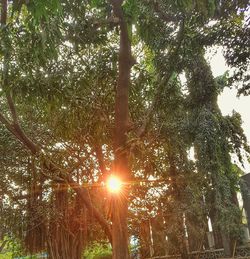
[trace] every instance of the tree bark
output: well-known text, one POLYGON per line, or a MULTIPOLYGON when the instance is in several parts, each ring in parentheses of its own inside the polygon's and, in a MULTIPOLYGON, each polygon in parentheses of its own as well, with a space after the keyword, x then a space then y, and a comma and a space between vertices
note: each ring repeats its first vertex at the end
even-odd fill
MULTIPOLYGON (((115 155, 114 168, 114 174, 118 176, 124 183, 130 180, 130 174, 128 156, 125 148, 127 140, 127 136, 129 112, 129 103, 128 101, 129 97, 130 71, 133 64, 133 59, 131 53, 131 45, 128 33, 127 25, 123 14, 122 5, 123 1, 119 0, 110 0, 113 7, 114 15, 119 19, 120 31, 119 65, 118 63, 119 71, 116 91, 115 104, 115 118, 114 141, 114 151, 115 155)), ((124 187, 121 193, 113 195, 112 230, 113 259, 125 259, 129 258, 127 217, 128 211, 128 188, 124 187)))

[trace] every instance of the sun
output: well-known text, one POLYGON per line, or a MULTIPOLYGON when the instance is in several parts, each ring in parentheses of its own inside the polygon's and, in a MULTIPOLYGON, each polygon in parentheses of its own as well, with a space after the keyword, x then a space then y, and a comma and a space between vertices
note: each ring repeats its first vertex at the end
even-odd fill
POLYGON ((107 181, 107 186, 108 190, 112 193, 118 193, 120 192, 122 187, 122 183, 120 179, 118 177, 114 176, 110 176, 108 180, 107 181))

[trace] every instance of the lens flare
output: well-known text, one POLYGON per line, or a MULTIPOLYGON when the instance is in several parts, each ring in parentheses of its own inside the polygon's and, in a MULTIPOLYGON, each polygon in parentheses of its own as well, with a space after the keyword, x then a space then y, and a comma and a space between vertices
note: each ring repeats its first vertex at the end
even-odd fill
POLYGON ((119 178, 115 176, 111 176, 108 180, 107 182, 107 186, 108 190, 112 193, 118 193, 120 192, 122 187, 122 183, 120 179, 119 178))

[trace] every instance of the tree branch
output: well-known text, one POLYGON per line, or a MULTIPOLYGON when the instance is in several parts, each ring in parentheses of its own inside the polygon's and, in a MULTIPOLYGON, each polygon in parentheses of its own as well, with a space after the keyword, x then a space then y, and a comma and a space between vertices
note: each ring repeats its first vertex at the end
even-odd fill
POLYGON ((18 122, 18 118, 15 106, 12 98, 10 94, 9 92, 7 95, 6 95, 13 121, 13 123, 12 123, 7 119, 4 116, 0 111, 0 120, 13 135, 23 144, 30 150, 33 155, 35 155, 40 152, 40 148, 24 133, 18 122))
POLYGON ((6 25, 7 15, 7 0, 1 0, 1 26, 5 26, 6 25))
POLYGON ((11 94, 8 92, 6 95, 7 100, 10 111, 12 115, 12 117, 14 124, 18 124, 18 118, 16 110, 11 94))
POLYGON ((3 125, 4 124, 9 131, 14 135, 17 137, 16 133, 13 128, 11 124, 7 118, 5 118, 5 117, 0 111, 0 123, 1 121, 3 125))

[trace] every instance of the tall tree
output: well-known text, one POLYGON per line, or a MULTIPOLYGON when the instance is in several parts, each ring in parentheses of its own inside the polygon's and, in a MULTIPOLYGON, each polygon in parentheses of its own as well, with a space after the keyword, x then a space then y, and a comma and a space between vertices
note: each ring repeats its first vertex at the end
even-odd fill
MULTIPOLYGON (((225 80, 215 81, 204 58, 204 48, 220 44, 231 48, 231 36, 228 32, 227 19, 234 22, 243 20, 242 11, 248 5, 246 0, 229 3, 225 1, 158 1, 111 0, 67 1, 14 1, 8 4, 3 0, 1 7, 2 14, 1 39, 1 81, 0 110, 2 152, 15 142, 9 136, 20 142, 10 151, 11 159, 5 154, 2 163, 5 169, 1 173, 7 177, 3 184, 4 194, 13 183, 20 188, 21 204, 17 204, 14 188, 7 195, 14 202, 9 206, 5 205, 6 210, 18 206, 27 220, 26 229, 36 226, 37 221, 47 222, 38 226, 48 234, 48 243, 43 247, 44 238, 36 239, 32 230, 26 240, 33 239, 39 250, 44 249, 48 250, 51 258, 80 258, 85 239, 94 240, 88 233, 94 230, 87 226, 93 215, 113 246, 113 258, 129 258, 129 243, 128 224, 136 225, 137 219, 129 216, 136 211, 133 203, 143 203, 143 216, 150 218, 154 213, 158 215, 164 230, 163 235, 167 235, 174 245, 172 250, 181 253, 184 259, 187 255, 185 224, 190 234, 195 223, 189 220, 194 214, 199 223, 197 227, 200 236, 204 235, 205 221, 210 206, 214 205, 209 197, 216 196, 216 214, 218 218, 239 211, 233 202, 238 175, 233 169, 229 153, 234 152, 241 156, 241 147, 247 149, 246 140, 242 131, 238 115, 223 118, 217 104, 217 96, 225 80), (123 193, 109 195, 100 183, 113 173, 124 182, 123 193), (147 180, 151 177, 163 182, 158 194, 150 188, 140 186, 137 181, 147 180), (194 164, 188 157, 188 150, 194 145, 197 160, 194 164), (188 76, 187 88, 178 77, 184 72, 188 76), (20 180, 18 174, 25 175, 26 183, 20 180), (40 214, 41 208, 49 209, 44 214, 40 214), (217 210, 221 203, 224 209, 217 210), (13 162, 15 156, 18 167, 13 162), (22 150, 24 146, 28 151, 22 150)), ((227 233, 232 233, 226 222, 227 233)), ((222 227, 221 222, 214 220, 222 227)), ((239 224, 233 220, 234 225, 239 224)))

